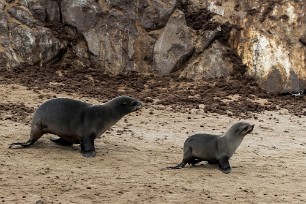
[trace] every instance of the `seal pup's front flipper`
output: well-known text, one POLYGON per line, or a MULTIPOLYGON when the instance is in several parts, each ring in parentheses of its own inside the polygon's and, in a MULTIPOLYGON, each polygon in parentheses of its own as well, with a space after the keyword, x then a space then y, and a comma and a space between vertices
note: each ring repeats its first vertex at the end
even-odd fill
POLYGON ((222 172, 226 174, 230 173, 231 172, 231 168, 229 162, 229 158, 225 156, 226 157, 221 157, 219 160, 219 167, 222 172))
POLYGON ((81 152, 84 157, 95 157, 96 155, 96 153, 94 143, 95 138, 96 138, 95 134, 91 134, 89 135, 84 137, 81 143, 81 152))

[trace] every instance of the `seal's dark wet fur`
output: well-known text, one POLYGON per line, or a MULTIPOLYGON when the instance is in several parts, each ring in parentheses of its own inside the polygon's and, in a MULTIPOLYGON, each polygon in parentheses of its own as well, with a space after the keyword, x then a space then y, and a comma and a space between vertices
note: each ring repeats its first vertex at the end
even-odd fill
POLYGON ((218 164, 221 171, 225 173, 231 173, 231 168, 229 162, 229 160, 243 140, 244 136, 253 131, 254 125, 249 124, 244 122, 239 122, 233 125, 232 125, 230 129, 223 135, 197 134, 191 136, 185 141, 184 146, 184 152, 183 159, 181 163, 173 167, 167 167, 174 169, 183 168, 186 164, 190 164, 194 165, 199 162, 206 161, 210 164, 218 164))
POLYGON ((28 147, 32 145, 45 133, 51 133, 61 137, 57 139, 50 139, 57 144, 68 146, 74 144, 80 144, 83 156, 88 157, 93 157, 96 155, 95 151, 94 140, 101 135, 124 116, 141 108, 142 104, 137 100, 127 96, 119 96, 102 105, 94 105, 72 99, 62 98, 51 99, 42 104, 35 112, 32 121, 30 138, 26 143, 18 142, 10 144, 10 148, 17 146, 28 147))

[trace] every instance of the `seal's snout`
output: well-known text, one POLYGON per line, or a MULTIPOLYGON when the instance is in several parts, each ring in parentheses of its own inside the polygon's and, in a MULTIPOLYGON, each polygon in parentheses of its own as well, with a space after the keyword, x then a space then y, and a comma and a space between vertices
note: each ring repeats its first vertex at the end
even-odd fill
POLYGON ((135 111, 141 109, 143 105, 142 103, 138 101, 134 101, 132 104, 132 106, 133 106, 135 111))
POLYGON ((247 130, 248 133, 252 132, 255 126, 254 124, 250 124, 248 128, 248 132, 247 130))

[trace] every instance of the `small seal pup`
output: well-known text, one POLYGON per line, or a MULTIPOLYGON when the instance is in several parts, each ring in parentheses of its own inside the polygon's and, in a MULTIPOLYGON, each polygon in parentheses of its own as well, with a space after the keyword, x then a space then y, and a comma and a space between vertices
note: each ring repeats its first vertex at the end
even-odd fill
POLYGON ((58 98, 49 100, 43 103, 35 112, 32 120, 30 138, 26 143, 19 142, 13 143, 8 147, 11 148, 16 146, 27 147, 33 145, 44 133, 51 133, 60 137, 56 139, 50 139, 55 143, 66 146, 70 146, 74 144, 80 144, 82 155, 86 157, 95 157, 96 153, 95 151, 94 140, 101 135, 124 116, 141 108, 142 107, 142 103, 133 98, 126 96, 119 96, 101 105, 94 105, 72 99, 64 98, 58 98))
POLYGON ((244 136, 253 131, 254 126, 248 123, 242 122, 238 122, 231 126, 229 130, 223 135, 200 134, 196 134, 191 136, 185 141, 183 151, 184 151, 183 158, 182 162, 176 166, 167 168, 176 169, 183 168, 187 163, 194 165, 199 162, 206 161, 210 164, 219 164, 219 167, 222 172, 227 174, 231 172, 231 168, 229 162, 229 160, 243 140, 244 136))

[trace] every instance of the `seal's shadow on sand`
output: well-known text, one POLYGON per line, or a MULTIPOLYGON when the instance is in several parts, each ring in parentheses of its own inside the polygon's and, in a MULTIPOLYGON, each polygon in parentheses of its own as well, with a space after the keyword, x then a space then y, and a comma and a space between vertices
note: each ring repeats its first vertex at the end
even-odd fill
POLYGON ((219 165, 217 164, 209 164, 206 162, 203 162, 199 163, 195 165, 191 165, 184 167, 195 169, 214 169, 219 170, 219 165))
POLYGON ((217 164, 208 164, 208 163, 204 161, 205 162, 201 162, 195 165, 188 165, 187 167, 187 164, 184 168, 176 169, 172 169, 168 167, 163 168, 160 170, 172 170, 172 171, 176 170, 180 170, 187 169, 187 170, 192 169, 212 169, 219 170, 219 165, 217 164))
MULTIPOLYGON (((46 136, 47 140, 40 140, 35 143, 31 148, 27 148, 27 152, 28 151, 31 149, 35 149, 39 150, 41 149, 44 151, 42 152, 47 152, 51 154, 62 154, 66 152, 73 152, 79 153, 81 150, 81 148, 79 144, 74 144, 71 146, 61 146, 54 143, 49 140, 51 138, 47 137, 46 136)), ((96 150, 102 155, 104 155, 108 153, 109 151, 110 150, 104 147, 97 147, 96 150)), ((23 151, 24 149, 25 148, 19 147, 15 147, 12 149, 23 151)))

